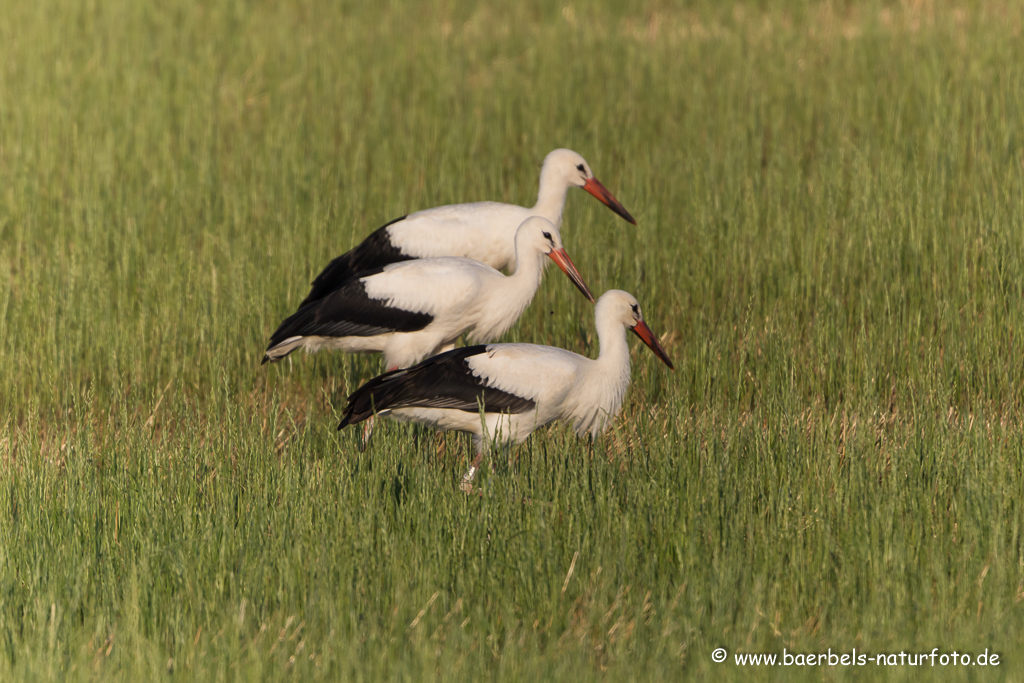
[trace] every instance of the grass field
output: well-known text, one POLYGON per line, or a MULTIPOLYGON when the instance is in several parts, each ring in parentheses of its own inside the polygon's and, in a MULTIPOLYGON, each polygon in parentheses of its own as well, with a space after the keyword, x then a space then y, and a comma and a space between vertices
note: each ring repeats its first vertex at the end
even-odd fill
MULTIPOLYGON (((5 2, 0 25, 0 680, 48 680, 715 679, 920 680, 920 666, 741 668, 734 653, 996 651, 1000 665, 929 670, 942 681, 1024 679, 1024 41, 1024 6, 1009 2, 567 3, 331 3, 322 0, 167 2, 5 2), (380 370, 379 358, 322 354, 260 367, 265 342, 322 266, 387 220, 424 207, 483 198, 533 204, 541 159, 559 146, 575 148, 639 221, 634 229, 580 191, 569 192, 562 237, 595 295, 614 287, 634 292, 677 366, 673 374, 636 342, 631 390, 616 426, 591 445, 562 425, 538 433, 482 478, 479 498, 457 492, 469 439, 385 423, 362 453, 357 429, 334 430, 347 393, 380 370)), ((597 353, 590 305, 554 270, 508 338, 597 353)))

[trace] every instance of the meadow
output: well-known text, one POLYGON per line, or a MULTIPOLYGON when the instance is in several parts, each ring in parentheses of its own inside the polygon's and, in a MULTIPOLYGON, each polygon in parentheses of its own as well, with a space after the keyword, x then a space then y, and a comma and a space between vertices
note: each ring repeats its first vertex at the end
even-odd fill
MULTIPOLYGON (((378 4, 316 0, 165 2, 43 0, 0 7, 0 680, 364 680, 472 679, 920 680, 921 666, 739 667, 734 653, 923 652, 1000 653, 998 666, 927 666, 941 680, 1018 680, 1024 676, 1024 156, 1024 5, 995 1, 513 3, 506 7, 455 0, 378 4), (568 250, 595 295, 614 287, 635 293, 677 368, 672 373, 635 339, 631 390, 612 430, 590 443, 562 424, 540 432, 480 476, 480 496, 458 492, 469 439, 384 423, 363 452, 358 429, 335 430, 347 393, 381 370, 379 358, 323 353, 260 367, 267 340, 324 265, 384 222, 423 207, 486 199, 532 205, 542 157, 557 146, 576 149, 639 222, 629 226, 584 193, 570 190, 562 233, 568 250)), ((506 338, 597 354, 591 306, 552 268, 534 302, 506 338)))

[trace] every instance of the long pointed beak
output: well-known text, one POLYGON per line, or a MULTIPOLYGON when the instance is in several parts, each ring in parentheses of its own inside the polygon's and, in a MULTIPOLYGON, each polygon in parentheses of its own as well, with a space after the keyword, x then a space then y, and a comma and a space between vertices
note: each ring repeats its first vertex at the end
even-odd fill
POLYGON ((552 250, 548 255, 570 279, 573 283, 584 295, 591 303, 595 303, 595 299, 568 255, 564 248, 552 250))
POLYGON ((660 359, 671 369, 674 370, 674 366, 661 344, 643 320, 639 320, 631 329, 655 354, 660 359))
POLYGON ((593 177, 588 179, 582 187, 618 215, 631 224, 636 225, 636 221, 624 207, 600 181, 593 177))

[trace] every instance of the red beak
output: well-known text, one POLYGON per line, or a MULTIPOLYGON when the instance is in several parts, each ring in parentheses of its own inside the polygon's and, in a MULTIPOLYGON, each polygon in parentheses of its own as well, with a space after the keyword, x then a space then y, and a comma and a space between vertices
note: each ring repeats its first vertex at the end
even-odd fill
POLYGON ((568 255, 564 248, 552 250, 548 255, 570 279, 573 283, 587 298, 591 303, 595 303, 595 299, 568 255))
POLYGON ((621 217, 630 223, 636 226, 636 221, 623 206, 600 181, 593 177, 588 179, 583 186, 583 189, 587 191, 621 217))
POLYGON ((671 369, 674 370, 674 366, 658 340, 643 320, 639 320, 631 329, 655 354, 660 359, 671 369))

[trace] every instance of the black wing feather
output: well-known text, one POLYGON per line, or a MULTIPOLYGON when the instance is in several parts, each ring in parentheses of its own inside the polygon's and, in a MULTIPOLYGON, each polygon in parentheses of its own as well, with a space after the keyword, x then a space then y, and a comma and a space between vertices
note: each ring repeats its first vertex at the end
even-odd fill
POLYGON ((523 413, 535 408, 535 401, 484 384, 484 380, 472 373, 466 359, 487 352, 487 345, 477 345, 456 349, 430 358, 410 368, 391 371, 370 380, 348 397, 348 404, 339 428, 358 423, 383 410, 410 407, 447 408, 476 413, 482 404, 487 412, 523 413))
POLYGON ((315 301, 322 299, 356 277, 365 275, 367 271, 378 269, 388 264, 412 259, 391 243, 387 228, 407 217, 403 216, 385 224, 373 232, 356 247, 342 255, 333 259, 313 281, 311 291, 299 306, 300 309, 315 301))
MULTIPOLYGON (((414 312, 386 305, 380 300, 371 298, 367 295, 364 283, 357 278, 325 297, 301 308, 283 321, 271 337, 268 350, 289 338, 297 336, 322 336, 326 337, 371 336, 393 332, 413 332, 423 329, 433 321, 433 315, 421 312, 414 312)), ((383 269, 379 267, 376 272, 365 273, 363 277, 373 275, 383 269)))

